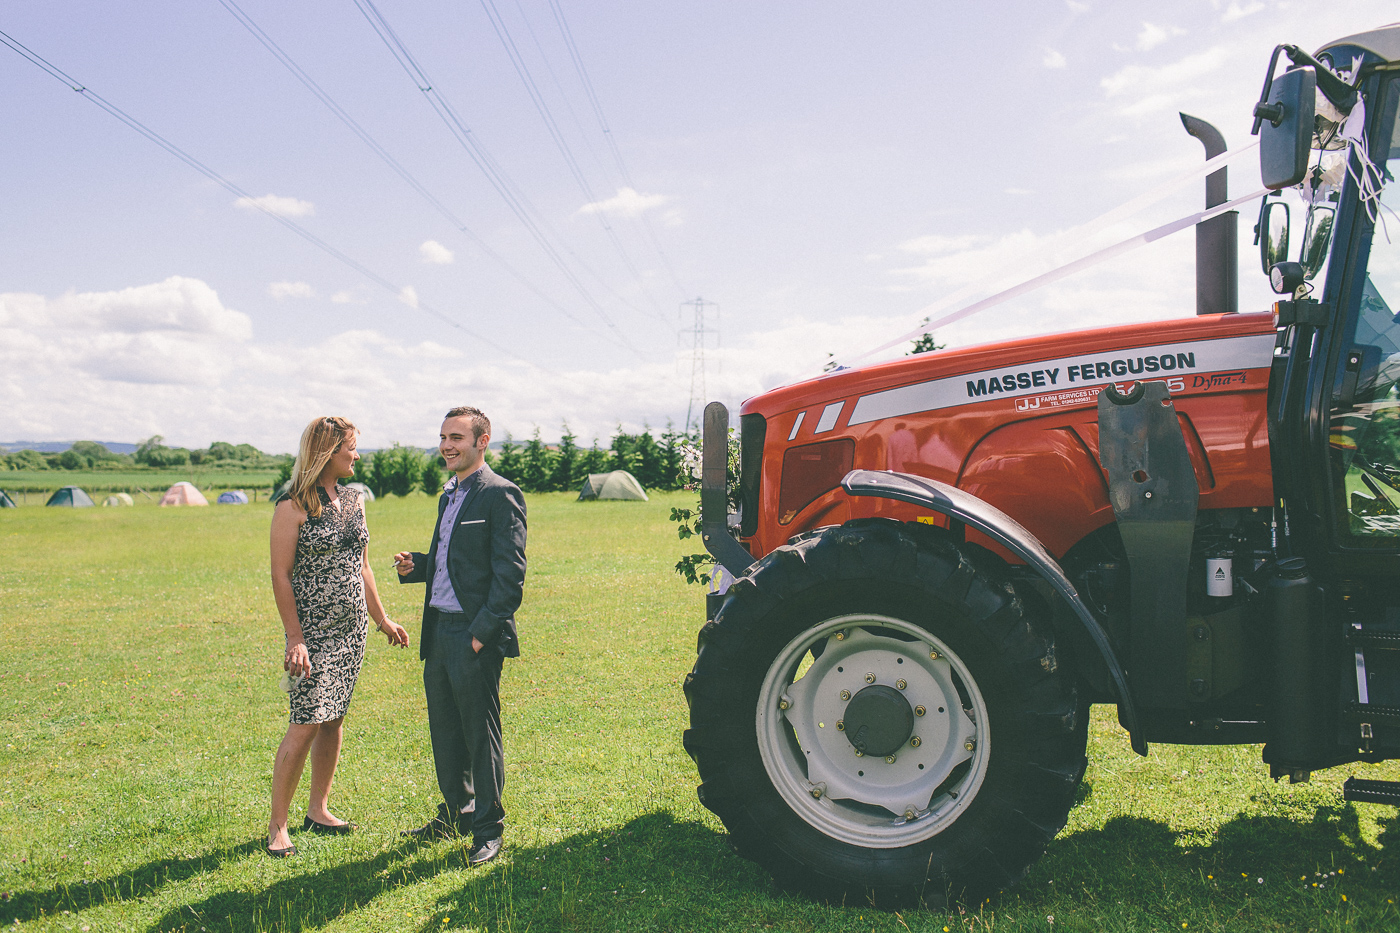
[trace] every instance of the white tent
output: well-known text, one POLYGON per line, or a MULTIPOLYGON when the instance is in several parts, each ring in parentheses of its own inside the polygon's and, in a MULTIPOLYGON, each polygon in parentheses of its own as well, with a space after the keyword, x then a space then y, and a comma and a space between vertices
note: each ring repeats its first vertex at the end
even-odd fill
POLYGON ((360 492, 363 501, 375 501, 375 496, 371 489, 365 484, 361 482, 351 482, 346 484, 347 487, 355 489, 360 492))
POLYGON ((607 473, 597 474, 589 474, 580 489, 579 501, 600 499, 648 501, 648 497, 639 482, 628 471, 618 470, 607 473))
POLYGON ((103 502, 103 506, 113 507, 118 506, 133 506, 134 502, 131 496, 123 491, 109 495, 103 502))
POLYGON ((171 486, 166 492, 160 501, 160 506, 208 506, 208 500, 192 484, 186 481, 180 481, 171 486))

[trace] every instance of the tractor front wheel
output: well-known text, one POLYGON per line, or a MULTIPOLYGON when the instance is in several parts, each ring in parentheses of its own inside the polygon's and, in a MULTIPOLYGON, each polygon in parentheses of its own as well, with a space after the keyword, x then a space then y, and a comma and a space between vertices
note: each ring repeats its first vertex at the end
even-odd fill
POLYGON ((811 534, 777 550, 733 586, 715 621, 706 625, 686 691, 692 714, 685 745, 701 771, 700 800, 722 819, 740 853, 764 865, 782 885, 823 897, 892 903, 986 897, 1016 882, 1064 825, 1086 763, 1087 713, 1072 679, 1058 669, 1049 628, 1032 619, 1011 586, 978 569, 957 545, 888 520, 865 520, 811 534))

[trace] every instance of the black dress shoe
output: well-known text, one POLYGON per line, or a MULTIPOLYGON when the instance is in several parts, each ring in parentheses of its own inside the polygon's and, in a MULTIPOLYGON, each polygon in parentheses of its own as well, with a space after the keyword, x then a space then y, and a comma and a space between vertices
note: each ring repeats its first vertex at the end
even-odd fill
POLYGON ((294 844, 284 848, 267 848, 266 850, 270 857, 278 859, 285 858, 296 854, 297 850, 294 844))
POLYGON ((456 826, 439 818, 435 817, 422 827, 401 831, 400 836, 415 838, 424 841, 455 838, 461 835, 456 826))
POLYGON ((317 834, 326 835, 344 835, 353 832, 355 827, 352 823, 346 822, 338 824, 323 824, 307 816, 303 822, 302 831, 311 831, 317 834))
POLYGON ((483 864, 494 859, 500 854, 502 847, 502 838, 496 838, 474 843, 470 850, 467 861, 469 866, 475 866, 483 864))

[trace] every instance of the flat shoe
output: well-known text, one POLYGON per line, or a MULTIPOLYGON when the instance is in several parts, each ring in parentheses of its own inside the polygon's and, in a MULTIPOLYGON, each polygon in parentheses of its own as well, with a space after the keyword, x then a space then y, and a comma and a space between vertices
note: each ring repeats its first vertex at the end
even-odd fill
POLYGON ((291 845, 285 848, 267 848, 266 850, 269 856, 276 859, 280 859, 295 855, 297 851, 295 845, 291 845))
POLYGON ((355 828, 353 824, 348 822, 337 824, 323 824, 307 816, 304 821, 302 831, 311 831, 317 834, 326 835, 343 835, 351 833, 355 828))
POLYGON ((422 827, 401 831, 400 836, 412 838, 425 841, 456 838, 461 834, 457 828, 446 822, 434 818, 422 827))
POLYGON ((467 861, 469 866, 475 866, 483 864, 496 858, 500 853, 502 846, 501 837, 477 843, 473 845, 469 853, 467 861))

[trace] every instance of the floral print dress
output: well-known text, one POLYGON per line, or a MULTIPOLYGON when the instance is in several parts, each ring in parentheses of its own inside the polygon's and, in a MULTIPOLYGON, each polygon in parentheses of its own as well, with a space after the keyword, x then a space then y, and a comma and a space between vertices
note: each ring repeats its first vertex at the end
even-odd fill
POLYGON ((338 487, 339 507, 332 503, 324 488, 317 487, 323 505, 320 517, 308 517, 299 530, 291 581, 299 620, 311 665, 310 672, 290 695, 291 723, 310 724, 335 720, 345 715, 362 663, 367 635, 368 617, 362 572, 364 554, 369 538, 359 492, 343 485, 338 487))

